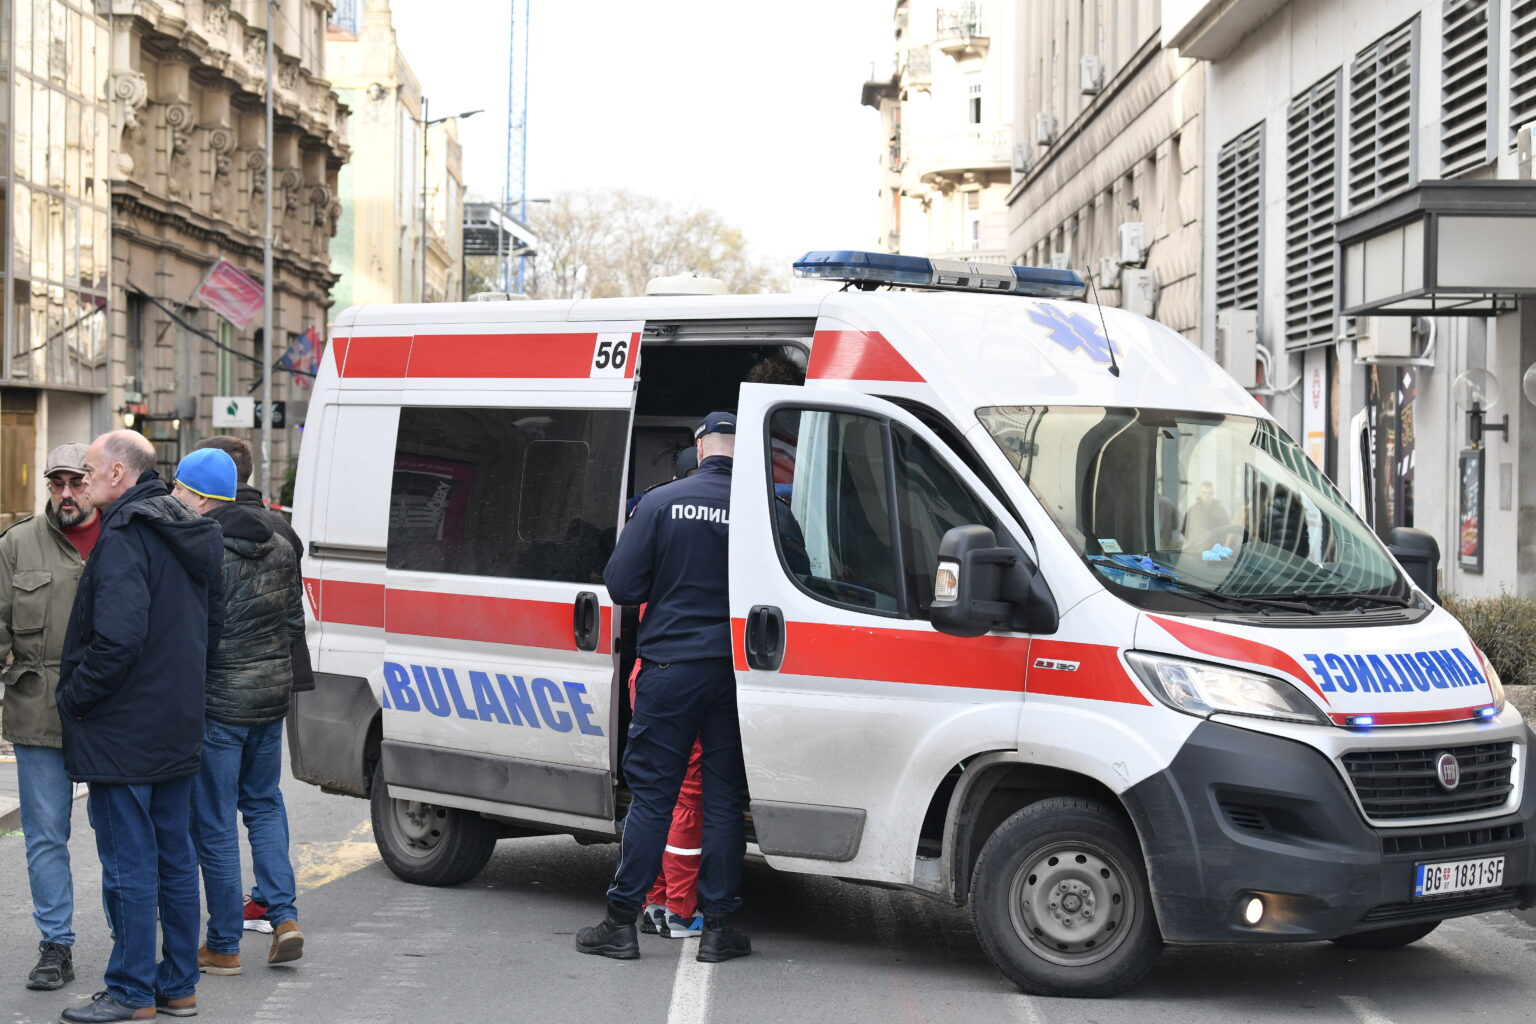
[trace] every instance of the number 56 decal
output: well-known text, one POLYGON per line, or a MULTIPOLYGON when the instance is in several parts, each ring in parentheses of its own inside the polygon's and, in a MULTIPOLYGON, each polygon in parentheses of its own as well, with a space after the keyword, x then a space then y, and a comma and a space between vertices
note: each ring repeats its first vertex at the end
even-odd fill
POLYGON ((590 377, 619 378, 632 376, 633 342, 633 335, 629 333, 599 333, 596 337, 596 341, 590 377))

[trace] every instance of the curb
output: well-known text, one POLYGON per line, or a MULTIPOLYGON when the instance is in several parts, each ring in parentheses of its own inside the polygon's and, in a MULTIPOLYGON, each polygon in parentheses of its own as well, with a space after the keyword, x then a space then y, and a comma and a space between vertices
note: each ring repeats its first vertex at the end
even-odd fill
POLYGON ((0 833, 10 832, 20 827, 20 807, 19 802, 7 799, 0 802, 0 833))

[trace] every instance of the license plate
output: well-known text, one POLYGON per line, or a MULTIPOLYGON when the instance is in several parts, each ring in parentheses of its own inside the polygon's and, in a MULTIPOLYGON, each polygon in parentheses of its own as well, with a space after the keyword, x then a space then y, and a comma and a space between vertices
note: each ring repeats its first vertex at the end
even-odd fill
POLYGON ((1485 889, 1498 888, 1502 885, 1505 863, 1504 854, 1490 857, 1444 862, 1417 864, 1414 898, 1424 898, 1485 889))

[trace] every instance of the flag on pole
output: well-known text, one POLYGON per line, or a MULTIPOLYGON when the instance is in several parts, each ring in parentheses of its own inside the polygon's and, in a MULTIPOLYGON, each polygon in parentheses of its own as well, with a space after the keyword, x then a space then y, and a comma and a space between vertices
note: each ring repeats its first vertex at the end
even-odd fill
POLYGON ((263 285, 224 259, 219 259, 207 273, 195 294, 204 304, 243 330, 262 312, 264 304, 263 285))
POLYGON ((315 328, 311 326, 301 334, 294 336, 290 345, 279 360, 278 365, 293 372, 293 382, 296 386, 307 389, 311 386, 311 380, 318 368, 321 343, 315 328))

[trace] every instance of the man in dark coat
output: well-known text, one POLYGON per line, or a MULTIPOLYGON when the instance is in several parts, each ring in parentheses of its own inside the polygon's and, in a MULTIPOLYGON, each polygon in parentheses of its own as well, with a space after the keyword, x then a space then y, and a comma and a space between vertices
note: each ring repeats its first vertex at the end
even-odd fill
POLYGON ((66 1009, 60 1019, 71 1024, 154 1019, 158 1006, 182 1015, 195 1010, 199 906, 196 862, 189 830, 190 795, 201 757, 206 653, 218 645, 223 619, 220 530, 214 521, 197 516, 174 498, 156 474, 153 444, 135 431, 118 431, 98 437, 86 453, 85 484, 91 503, 103 512, 100 536, 81 577, 63 649, 57 698, 62 720, 65 764, 71 780, 90 783, 88 810, 102 864, 103 897, 114 938, 103 990, 87 1007, 66 1009), (156 968, 157 946, 165 957, 156 968))
POLYGON ((218 522, 223 534, 224 631, 219 646, 209 653, 203 762, 193 790, 193 833, 208 903, 208 941, 199 951, 199 966, 204 973, 228 975, 241 973, 239 946, 243 928, 237 805, 245 820, 258 884, 268 903, 266 916, 274 928, 268 964, 291 962, 302 955, 303 940, 294 906, 294 875, 289 856, 289 829, 280 789, 282 724, 289 705, 292 675, 289 651, 296 638, 303 641, 304 621, 296 560, 292 547, 277 535, 264 509, 235 501, 237 466, 226 452, 212 447, 194 450, 178 465, 172 493, 195 511, 218 522))

